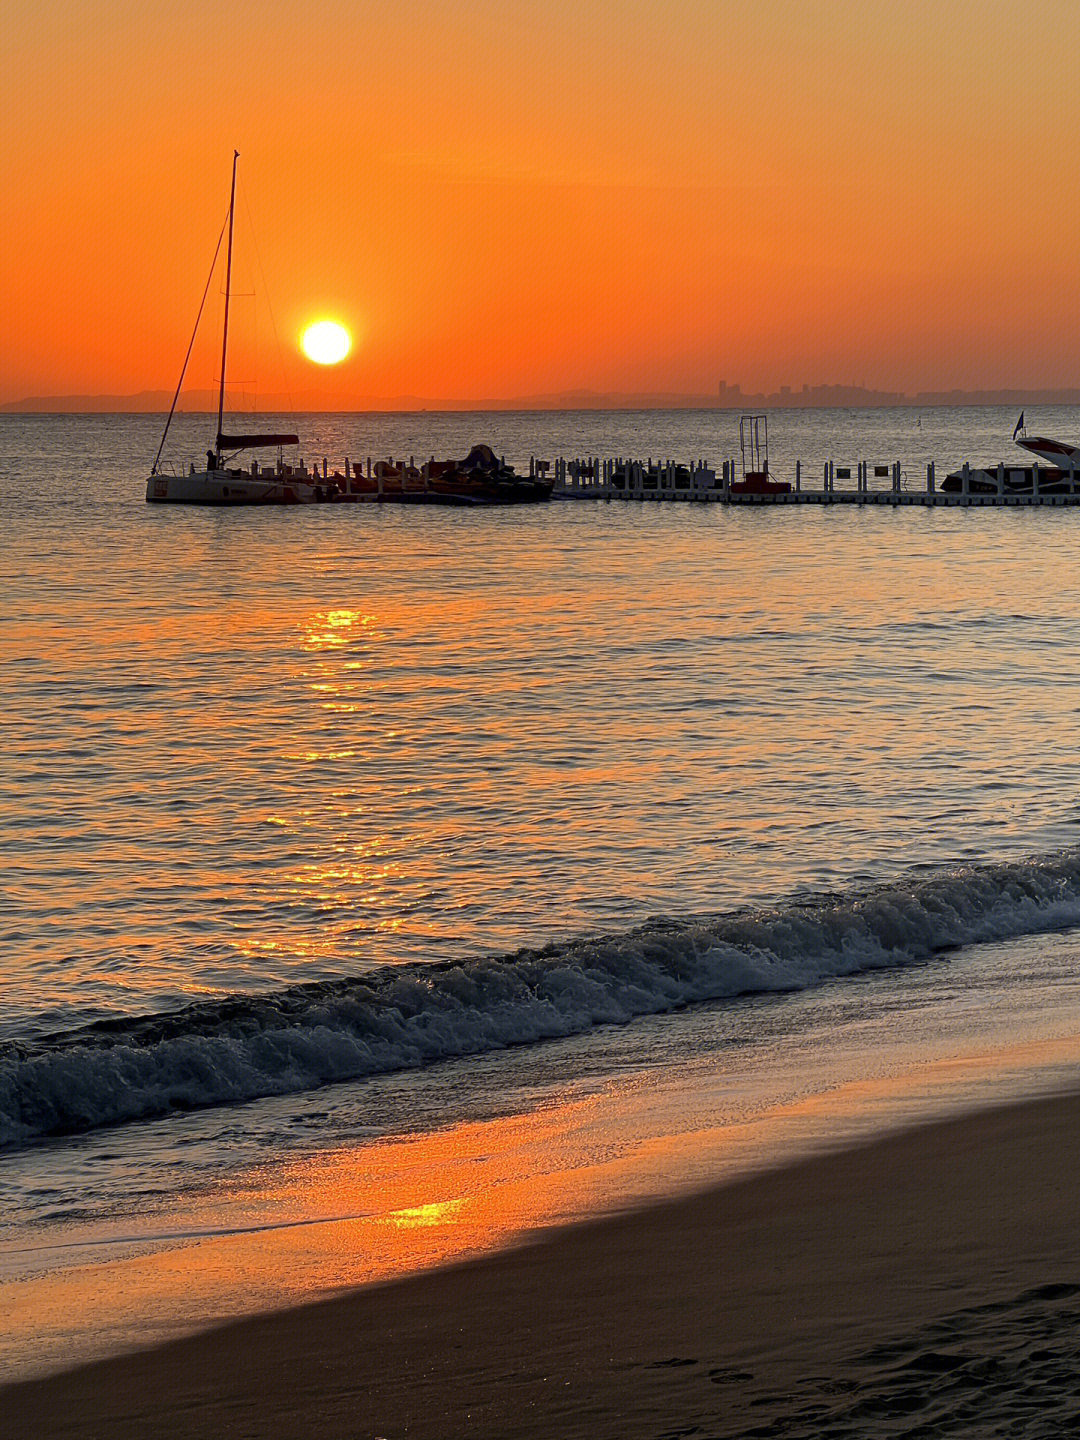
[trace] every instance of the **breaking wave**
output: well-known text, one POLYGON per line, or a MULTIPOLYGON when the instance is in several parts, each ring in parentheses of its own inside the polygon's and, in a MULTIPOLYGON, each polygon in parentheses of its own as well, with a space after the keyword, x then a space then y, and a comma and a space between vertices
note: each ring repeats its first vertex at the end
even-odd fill
POLYGON ((387 967, 361 976, 205 1001, 172 1012, 100 1022, 32 1043, 0 1046, 0 1146, 187 1110, 309 1090, 328 1084, 587 1031, 596 1026, 753 993, 799 990, 844 975, 920 963, 946 948, 1080 925, 1080 850, 1013 863, 968 868, 852 893, 718 915, 652 920, 639 928, 506 955, 449 963, 387 967))

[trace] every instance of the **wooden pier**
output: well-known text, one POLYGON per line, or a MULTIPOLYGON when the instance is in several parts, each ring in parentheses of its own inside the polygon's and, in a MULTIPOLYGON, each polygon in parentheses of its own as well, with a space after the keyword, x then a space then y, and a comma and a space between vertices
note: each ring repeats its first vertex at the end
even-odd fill
POLYGON ((775 488, 762 492, 742 488, 736 462, 726 460, 716 469, 699 460, 688 465, 594 458, 530 462, 530 474, 553 474, 555 500, 605 500, 635 502, 696 502, 751 505, 855 505, 981 507, 1065 506, 1080 505, 1080 470, 1052 470, 1033 466, 1031 488, 1010 488, 1008 467, 1000 466, 988 472, 964 465, 944 489, 937 479, 933 461, 916 480, 897 462, 887 465, 858 462, 849 466, 826 462, 812 486, 808 484, 801 461, 796 463, 794 478, 785 488, 775 485, 779 477, 771 476, 775 488))

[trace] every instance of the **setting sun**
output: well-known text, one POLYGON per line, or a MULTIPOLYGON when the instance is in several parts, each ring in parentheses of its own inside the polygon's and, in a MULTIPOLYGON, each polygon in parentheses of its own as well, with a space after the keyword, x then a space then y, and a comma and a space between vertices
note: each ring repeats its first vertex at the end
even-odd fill
POLYGON ((327 319, 308 326, 301 337, 301 346, 306 356, 317 364, 330 365, 338 363, 344 359, 350 351, 352 342, 349 332, 339 323, 327 319))

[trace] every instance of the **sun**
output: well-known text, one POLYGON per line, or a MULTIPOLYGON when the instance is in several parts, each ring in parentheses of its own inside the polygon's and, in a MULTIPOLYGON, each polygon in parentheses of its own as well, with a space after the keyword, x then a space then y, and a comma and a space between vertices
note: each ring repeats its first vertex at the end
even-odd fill
POLYGON ((351 336, 346 328, 337 322, 329 320, 322 320, 307 326, 301 338, 301 347, 306 356, 312 361, 321 365, 331 365, 339 363, 348 355, 352 344, 351 336))

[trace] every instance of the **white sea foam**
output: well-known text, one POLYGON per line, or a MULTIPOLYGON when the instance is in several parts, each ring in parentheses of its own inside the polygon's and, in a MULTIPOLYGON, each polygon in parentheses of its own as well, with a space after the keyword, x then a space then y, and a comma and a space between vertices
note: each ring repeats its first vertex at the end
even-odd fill
POLYGON ((1080 925, 1080 851, 1071 850, 1014 864, 968 868, 861 892, 715 916, 651 922, 637 929, 506 956, 427 966, 388 967, 366 976, 200 1003, 178 1011, 100 1024, 0 1051, 0 1145, 17 1146, 38 1137, 106 1126, 182 1110, 308 1090, 321 1085, 583 1032, 595 1026, 752 993, 803 989, 830 978, 922 962, 941 949, 1080 925))

